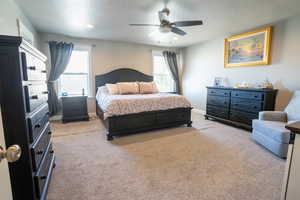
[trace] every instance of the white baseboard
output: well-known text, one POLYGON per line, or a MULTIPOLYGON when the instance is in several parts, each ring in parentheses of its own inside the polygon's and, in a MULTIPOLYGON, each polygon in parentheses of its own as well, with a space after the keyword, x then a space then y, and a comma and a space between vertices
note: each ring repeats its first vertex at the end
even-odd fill
POLYGON ((194 113, 205 115, 206 113, 206 111, 204 110, 194 108, 193 107, 192 112, 196 112, 194 113))

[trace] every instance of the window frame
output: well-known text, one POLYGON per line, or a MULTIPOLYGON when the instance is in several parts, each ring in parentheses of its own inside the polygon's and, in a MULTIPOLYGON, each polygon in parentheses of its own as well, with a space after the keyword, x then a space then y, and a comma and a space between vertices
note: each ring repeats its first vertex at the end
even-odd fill
MULTIPOLYGON (((92 80, 91 75, 92 73, 91 68, 92 64, 91 51, 91 47, 89 46, 83 46, 79 45, 81 46, 75 46, 73 50, 74 51, 86 51, 88 54, 88 71, 87 73, 81 72, 75 72, 73 73, 69 72, 65 72, 61 74, 64 75, 62 74, 68 75, 87 75, 87 87, 88 91, 85 95, 89 97, 92 97, 92 80)), ((58 81, 58 97, 62 97, 61 92, 61 78, 59 78, 58 81)), ((67 95, 70 96, 82 96, 79 94, 77 95, 67 95)))
POLYGON ((157 51, 153 50, 152 53, 152 64, 153 70, 152 68, 153 74, 152 72, 153 76, 153 79, 155 79, 155 75, 154 71, 155 71, 154 61, 154 57, 156 56, 160 56, 162 57, 167 68, 168 71, 169 69, 169 74, 171 79, 173 82, 173 91, 164 91, 162 92, 169 93, 175 93, 175 86, 176 84, 173 78, 170 70, 167 65, 168 65, 165 61, 163 54, 163 52, 161 51, 157 51))

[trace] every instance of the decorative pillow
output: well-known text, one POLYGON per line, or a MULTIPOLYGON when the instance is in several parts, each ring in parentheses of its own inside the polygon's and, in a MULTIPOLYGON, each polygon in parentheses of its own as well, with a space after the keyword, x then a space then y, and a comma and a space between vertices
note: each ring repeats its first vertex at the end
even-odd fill
POLYGON ((120 82, 122 83, 117 83, 117 84, 119 91, 120 94, 138 94, 139 92, 139 84, 135 82, 120 82))
POLYGON ((120 94, 119 88, 117 84, 107 84, 105 85, 109 93, 109 94, 114 95, 120 94))
POLYGON ((149 94, 156 93, 160 92, 158 90, 155 82, 139 82, 139 90, 140 94, 149 94))

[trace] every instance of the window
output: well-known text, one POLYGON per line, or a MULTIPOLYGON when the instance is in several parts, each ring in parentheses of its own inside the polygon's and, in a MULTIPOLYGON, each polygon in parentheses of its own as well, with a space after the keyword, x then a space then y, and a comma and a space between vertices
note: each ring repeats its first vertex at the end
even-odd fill
POLYGON ((59 94, 63 96, 64 93, 64 95, 73 96, 85 94, 83 95, 89 95, 90 90, 89 77, 89 63, 90 65, 89 51, 87 50, 73 50, 69 63, 64 73, 61 75, 60 79, 59 90, 59 94))
POLYGON ((165 62, 163 55, 162 55, 158 53, 154 53, 153 56, 153 72, 154 80, 160 92, 174 92, 175 90, 175 83, 173 79, 169 68, 165 62))

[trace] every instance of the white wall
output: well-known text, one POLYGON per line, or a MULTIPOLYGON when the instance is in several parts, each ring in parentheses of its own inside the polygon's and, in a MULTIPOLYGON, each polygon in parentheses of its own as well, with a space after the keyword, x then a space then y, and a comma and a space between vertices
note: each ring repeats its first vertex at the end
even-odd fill
POLYGON ((0 35, 7 35, 18 36, 18 32, 17 19, 20 19, 25 26, 34 34, 35 40, 35 46, 37 46, 39 41, 39 37, 34 28, 28 19, 23 13, 18 6, 14 1, 15 0, 1 0, 0 11, 0 35))
POLYGON ((244 81, 253 84, 261 82, 267 78, 279 89, 279 93, 277 97, 276 110, 283 110, 290 98, 293 91, 300 89, 300 15, 280 22, 274 23, 272 55, 272 64, 268 66, 264 66, 237 68, 224 68, 224 39, 226 36, 189 47, 183 49, 184 64, 183 79, 183 90, 184 94, 192 103, 197 109, 205 110, 206 104, 206 86, 212 86, 215 77, 222 77, 227 78, 230 86, 233 86, 244 81))
MULTIPOLYGON (((106 73, 119 68, 132 68, 147 74, 151 75, 153 70, 152 67, 152 50, 165 50, 166 48, 123 42, 112 41, 98 40, 86 39, 74 38, 60 35, 45 33, 41 33, 40 36, 41 45, 40 48, 47 56, 50 60, 49 49, 47 42, 53 40, 58 41, 71 42, 78 46, 94 45, 91 55, 92 59, 92 67, 91 71, 93 96, 95 91, 94 81, 95 75, 106 73)), ((95 102, 94 98, 89 98, 89 112, 95 112, 95 102)))

